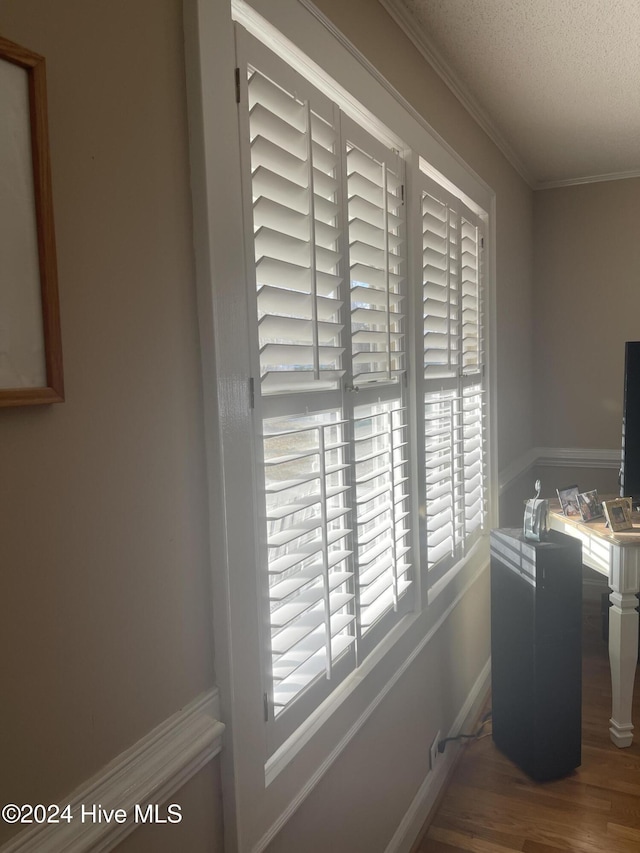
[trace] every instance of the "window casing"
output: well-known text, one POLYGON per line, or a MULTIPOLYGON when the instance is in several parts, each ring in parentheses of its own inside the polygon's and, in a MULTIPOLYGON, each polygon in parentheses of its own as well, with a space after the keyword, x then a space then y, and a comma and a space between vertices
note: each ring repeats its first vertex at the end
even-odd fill
MULTIPOLYGON (((491 293, 495 267, 495 193, 425 120, 335 28, 309 0, 235 0, 213 3, 208 0, 185 0, 184 8, 197 292, 201 348, 210 512, 216 673, 228 735, 222 755, 226 838, 231 850, 266 850, 277 830, 334 763, 346 759, 344 749, 374 723, 378 708, 387 716, 393 708, 391 697, 430 663, 432 646, 460 603, 473 609, 484 607, 481 599, 467 597, 486 572, 489 550, 484 536, 428 589, 425 527, 423 411, 423 351, 421 214, 417 185, 418 163, 472 210, 480 214, 488 235, 483 258, 484 340, 490 345, 496 332, 491 293), (262 640, 268 632, 266 586, 266 523, 259 505, 264 500, 263 440, 255 428, 258 418, 281 413, 262 410, 271 403, 256 390, 251 407, 250 376, 255 389, 259 375, 258 335, 248 333, 248 322, 255 314, 256 287, 251 269, 255 262, 251 227, 246 228, 247 180, 251 165, 239 143, 246 138, 246 78, 240 78, 240 107, 235 100, 234 69, 242 64, 233 19, 285 60, 388 148, 401 150, 407 174, 405 181, 406 228, 409 265, 406 274, 405 326, 410 336, 404 397, 408 410, 410 453, 409 479, 416 606, 387 633, 350 678, 334 667, 330 693, 324 702, 313 686, 301 692, 279 723, 294 712, 305 721, 287 738, 283 725, 275 732, 273 718, 264 724, 264 696, 271 659, 262 640)), ((492 466, 487 486, 492 514, 496 509, 495 433, 490 429, 492 466)), ((482 386, 493 388, 495 373, 490 359, 482 386)), ((494 424, 496 395, 491 394, 487 416, 494 424)), ((363 391, 343 395, 362 399, 363 391)))
POLYGON ((408 187, 406 157, 377 137, 240 27, 237 36, 241 89, 239 112, 242 155, 257 481, 256 538, 263 625, 264 702, 270 752, 278 748, 421 600, 420 586, 436 595, 486 525, 486 460, 482 270, 483 220, 414 165, 408 187), (410 251, 421 257, 422 282, 409 280, 410 251), (419 221, 420 239, 408 240, 407 212, 419 221), (420 334, 411 334, 416 325, 415 294, 422 293, 420 334))

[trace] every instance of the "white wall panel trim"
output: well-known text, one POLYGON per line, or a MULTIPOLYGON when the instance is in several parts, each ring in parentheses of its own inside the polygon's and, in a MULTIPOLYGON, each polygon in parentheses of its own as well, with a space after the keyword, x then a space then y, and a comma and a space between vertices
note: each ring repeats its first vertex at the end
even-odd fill
POLYGON ((0 849, 0 853, 80 853, 111 850, 142 823, 135 821, 135 804, 144 808, 149 804, 160 805, 220 752, 225 725, 218 720, 219 702, 217 689, 211 689, 170 717, 121 754, 59 803, 61 810, 70 803, 73 819, 69 822, 34 825, 22 831, 0 849), (125 823, 82 821, 81 807, 89 808, 99 804, 104 810, 125 809, 128 816, 125 823))
MULTIPOLYGON (((429 772, 420 786, 412 802, 387 847, 384 853, 409 853, 432 809, 440 792, 446 785, 457 755, 463 742, 449 743, 442 757, 435 765, 435 769, 429 772)), ((491 660, 488 659, 474 684, 446 737, 455 737, 469 726, 474 724, 487 697, 490 686, 491 660)))
POLYGON ((500 471, 499 478, 499 495, 503 494, 524 474, 535 466, 561 467, 619 469, 621 461, 621 449, 556 448, 550 447, 536 447, 527 451, 500 471))
POLYGON ((602 468, 619 469, 621 461, 621 449, 555 448, 537 448, 537 465, 545 466, 602 468))

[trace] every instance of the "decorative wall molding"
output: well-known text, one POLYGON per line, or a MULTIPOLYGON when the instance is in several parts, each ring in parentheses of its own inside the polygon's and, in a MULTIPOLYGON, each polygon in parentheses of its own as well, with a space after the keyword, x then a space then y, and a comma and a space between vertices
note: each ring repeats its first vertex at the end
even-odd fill
MULTIPOLYGON (((439 794, 446 784, 453 767, 457 755, 462 746, 460 742, 449 743, 442 757, 436 762, 435 769, 429 772, 425 778, 387 847, 384 853, 409 853, 432 809, 439 794)), ((483 668, 451 728, 448 737, 455 737, 464 729, 474 723, 488 694, 490 685, 491 662, 489 658, 483 668)))
POLYGON ((537 448, 537 465, 544 466, 601 468, 618 469, 621 463, 621 449, 555 448, 537 448))
POLYGON ((379 0, 380 3, 464 107, 499 149, 508 161, 534 191, 600 182, 626 179, 640 177, 640 170, 583 176, 558 180, 540 181, 536 179, 515 150, 502 134, 490 116, 472 94, 453 68, 444 58, 415 16, 401 0, 379 0))
POLYGON ((560 180, 542 181, 537 183, 534 188, 536 190, 543 190, 601 182, 640 178, 640 170, 632 170, 632 171, 586 176, 576 178, 560 180))
POLYGON ((544 447, 536 447, 527 451, 500 471, 498 492, 501 497, 520 477, 535 466, 586 468, 619 469, 621 461, 621 449, 558 448, 544 447))
POLYGON ((378 0, 403 32, 440 77, 476 122, 496 145, 508 161, 532 189, 536 189, 536 181, 523 162, 495 125, 492 120, 451 67, 444 59, 415 17, 400 0, 378 0))
POLYGON ((33 825, 21 832, 0 849, 0 853, 91 853, 111 850, 142 823, 135 821, 135 806, 160 805, 221 751, 224 726, 217 718, 219 714, 219 701, 217 689, 211 689, 163 722, 59 803, 61 811, 69 803, 73 819, 69 822, 33 825), (91 818, 82 823, 82 804, 87 808, 100 805, 103 810, 126 809, 126 822, 94 822, 91 818))

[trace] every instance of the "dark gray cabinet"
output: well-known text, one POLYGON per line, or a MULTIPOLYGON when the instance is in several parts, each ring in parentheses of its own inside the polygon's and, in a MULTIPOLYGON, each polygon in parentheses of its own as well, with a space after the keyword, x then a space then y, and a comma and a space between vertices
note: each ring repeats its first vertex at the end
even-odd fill
POLYGON ((575 538, 551 530, 548 541, 541 543, 527 542, 518 528, 491 531, 491 618, 493 739, 498 748, 535 780, 541 781, 566 775, 581 763, 581 629, 582 587, 581 542, 575 538))

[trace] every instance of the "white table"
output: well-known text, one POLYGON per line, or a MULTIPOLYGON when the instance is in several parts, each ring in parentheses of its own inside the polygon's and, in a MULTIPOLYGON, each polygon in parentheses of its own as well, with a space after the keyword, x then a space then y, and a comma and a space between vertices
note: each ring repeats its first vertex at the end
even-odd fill
POLYGON ((634 513, 634 531, 610 533, 603 519, 588 522, 583 522, 575 517, 565 517, 560 510, 558 502, 550 501, 550 526, 554 529, 582 540, 583 563, 600 573, 606 575, 611 589, 609 615, 609 655, 612 685, 612 713, 609 730, 612 742, 619 747, 629 747, 633 740, 632 705, 634 683, 638 654, 638 602, 636 595, 640 590, 640 516, 634 513))

